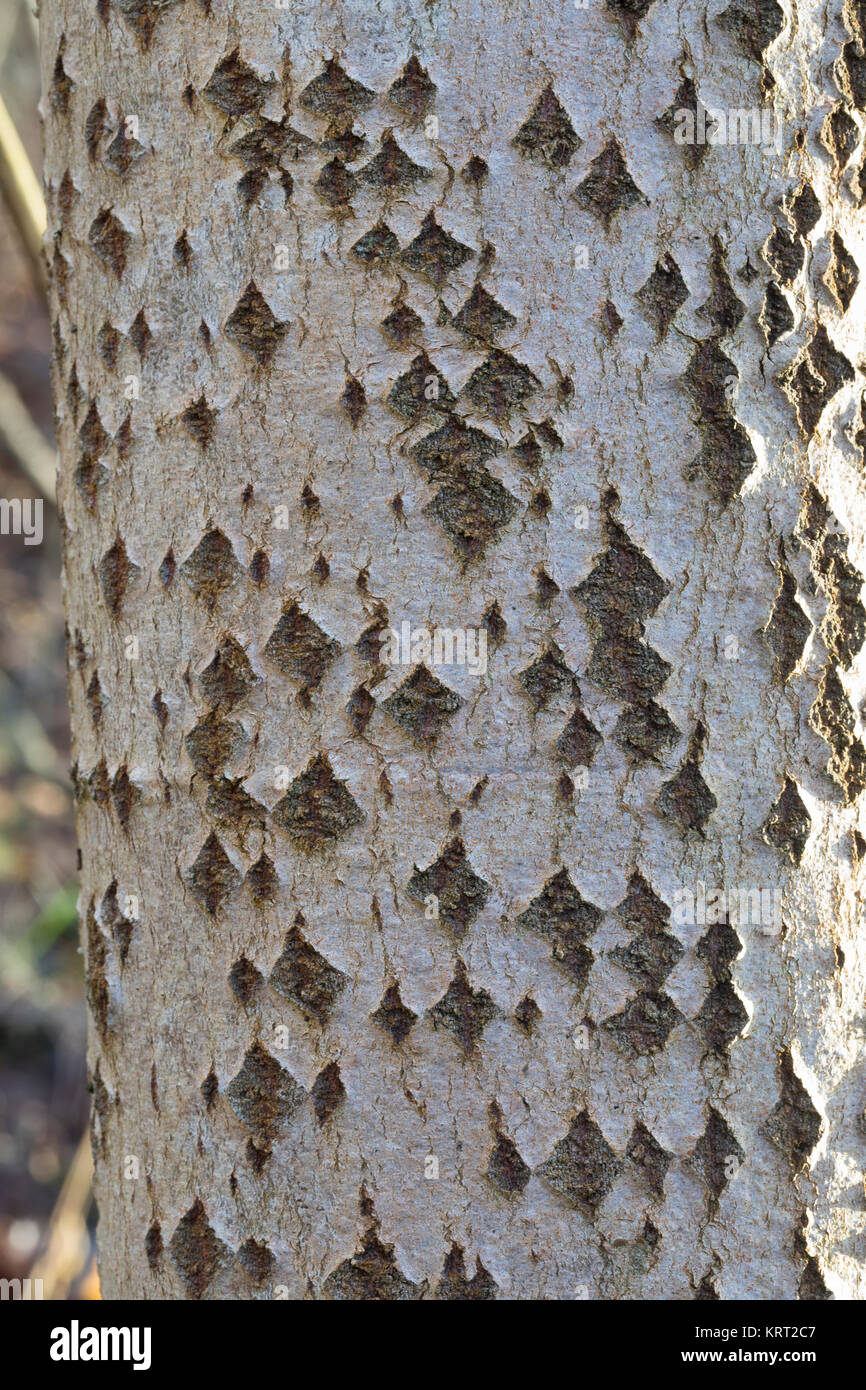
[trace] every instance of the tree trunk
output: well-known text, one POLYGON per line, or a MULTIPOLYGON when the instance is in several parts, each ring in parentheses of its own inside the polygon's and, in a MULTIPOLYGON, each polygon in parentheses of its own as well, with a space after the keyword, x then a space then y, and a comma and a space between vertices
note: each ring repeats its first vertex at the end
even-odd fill
POLYGON ((863 1296, 863 945, 860 927, 863 658, 864 472, 861 128, 866 106, 866 4, 853 0, 831 18, 815 3, 619 0, 567 4, 211 5, 209 0, 43 0, 46 168, 66 585, 102 1283, 106 1298, 420 1298, 785 1299, 863 1296))

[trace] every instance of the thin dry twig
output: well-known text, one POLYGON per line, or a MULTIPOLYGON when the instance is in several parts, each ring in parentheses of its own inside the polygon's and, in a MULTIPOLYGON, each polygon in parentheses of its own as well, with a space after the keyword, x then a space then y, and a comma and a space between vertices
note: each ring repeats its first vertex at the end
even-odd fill
POLYGON ((45 267, 42 252, 42 241, 46 225, 46 213, 43 194, 25 149, 3 99, 0 95, 0 188, 30 263, 37 284, 41 292, 45 293, 45 267))
POLYGON ((84 1262, 83 1248, 87 1232, 86 1221, 90 1203, 93 1168, 89 1132, 85 1130, 65 1179, 51 1218, 48 1242, 43 1254, 34 1264, 30 1278, 42 1280, 42 1297, 46 1300, 64 1298, 72 1284, 82 1273, 84 1262))
POLYGON ((14 386, 4 374, 0 371, 0 440, 11 457, 44 499, 54 504, 55 499, 56 452, 37 426, 14 386))

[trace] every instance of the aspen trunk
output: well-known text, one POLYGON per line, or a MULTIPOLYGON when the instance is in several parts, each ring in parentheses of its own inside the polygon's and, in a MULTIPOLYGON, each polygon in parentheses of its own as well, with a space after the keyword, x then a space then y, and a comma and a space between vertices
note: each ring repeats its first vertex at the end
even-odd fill
POLYGON ((45 154, 70 664, 102 1280, 106 1298, 808 1299, 864 1296, 863 856, 864 447, 862 131, 866 105, 866 5, 685 0, 345 4, 42 0, 45 154))

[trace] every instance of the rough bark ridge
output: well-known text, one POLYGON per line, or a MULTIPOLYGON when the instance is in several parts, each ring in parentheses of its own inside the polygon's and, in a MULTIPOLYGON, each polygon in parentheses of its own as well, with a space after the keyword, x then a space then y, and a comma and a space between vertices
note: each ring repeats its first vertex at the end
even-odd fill
POLYGON ((49 0, 43 7, 47 174, 71 666, 103 1283, 107 1297, 544 1298, 863 1297, 863 941, 856 895, 862 872, 864 557, 863 162, 866 6, 764 1, 589 0, 587 7, 522 3, 226 4, 219 0, 49 0), (387 665, 380 642, 400 624, 487 632, 489 667, 387 665), (779 143, 678 144, 678 111, 774 111, 779 143), (780 893, 780 928, 677 911, 697 885, 780 893))

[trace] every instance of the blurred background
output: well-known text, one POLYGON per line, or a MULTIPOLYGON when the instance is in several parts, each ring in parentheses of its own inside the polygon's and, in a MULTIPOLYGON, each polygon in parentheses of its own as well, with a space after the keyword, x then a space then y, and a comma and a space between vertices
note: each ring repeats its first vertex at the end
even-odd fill
MULTIPOLYGON (((85 1014, 82 958, 78 950, 76 852, 70 784, 59 531, 53 491, 54 447, 49 369, 50 329, 35 241, 42 231, 38 32, 34 0, 0 0, 0 499, 43 499, 43 543, 26 545, 22 534, 0 534, 0 1280, 41 1279, 43 1298, 99 1298, 94 1262, 85 1041, 85 1014)), ((19 1292, 0 1284, 7 1297, 19 1292)))

